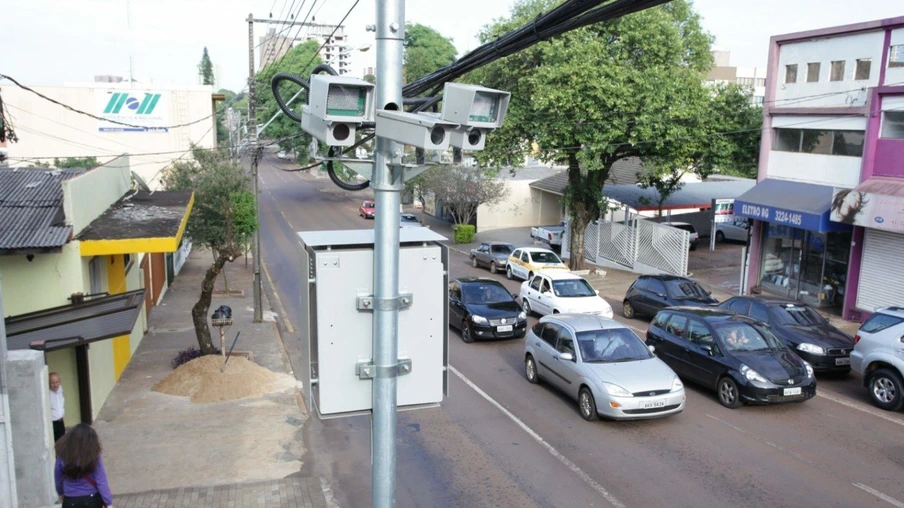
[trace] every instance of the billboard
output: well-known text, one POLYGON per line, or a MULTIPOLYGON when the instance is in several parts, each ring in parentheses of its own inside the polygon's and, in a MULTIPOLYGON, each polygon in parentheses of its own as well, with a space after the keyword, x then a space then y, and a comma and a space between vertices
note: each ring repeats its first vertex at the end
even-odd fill
POLYGON ((129 90, 96 90, 96 115, 102 119, 98 121, 98 132, 168 132, 169 118, 169 92, 165 92, 129 90), (115 121, 131 125, 126 126, 115 121))
POLYGON ((877 194, 848 189, 835 189, 833 196, 830 218, 832 221, 894 232, 904 232, 904 197, 891 195, 877 194))
POLYGON ((713 223, 728 222, 732 222, 738 220, 744 220, 744 218, 735 214, 734 207, 735 199, 713 199, 712 207, 713 219, 713 223))

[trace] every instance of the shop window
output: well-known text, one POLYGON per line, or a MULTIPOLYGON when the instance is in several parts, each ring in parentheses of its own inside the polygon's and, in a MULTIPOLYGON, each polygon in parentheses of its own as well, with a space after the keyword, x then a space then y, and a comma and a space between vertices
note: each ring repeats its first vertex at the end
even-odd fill
POLYGON ((900 45, 895 45, 890 47, 888 67, 891 68, 900 67, 904 67, 904 44, 900 45))
POLYGON ((797 82, 797 64, 790 65, 786 65, 785 83, 788 84, 797 82))
POLYGON ((904 139, 904 111, 884 111, 882 118, 882 123, 881 138, 888 139, 904 139))
POLYGON ((857 59, 856 63, 854 79, 857 80, 867 80, 870 78, 871 66, 871 59, 857 59))
POLYGON ((864 140, 864 131, 837 130, 793 129, 777 128, 774 133, 773 150, 780 151, 843 156, 862 156, 864 140))
POLYGON ((834 131, 833 141, 832 154, 844 156, 862 156, 864 143, 864 132, 860 131, 834 131))
POLYGON ((792 152, 800 152, 800 147, 801 131, 798 129, 775 129, 775 136, 773 144, 773 150, 792 152))
POLYGON ((845 65, 845 61, 832 61, 831 66, 830 81, 843 81, 844 77, 845 65))
POLYGON ((832 131, 824 130, 816 130, 804 129, 802 132, 802 142, 800 151, 804 153, 821 154, 828 155, 832 153, 832 144, 833 138, 832 131))
POLYGON ((807 68, 807 82, 818 82, 819 80, 820 65, 819 61, 814 63, 808 63, 807 68))

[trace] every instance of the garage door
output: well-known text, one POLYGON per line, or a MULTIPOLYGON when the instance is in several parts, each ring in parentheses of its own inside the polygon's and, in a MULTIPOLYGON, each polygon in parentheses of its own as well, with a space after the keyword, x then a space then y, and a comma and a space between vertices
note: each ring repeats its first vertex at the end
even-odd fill
POLYGON ((904 305, 904 263, 899 262, 904 251, 904 235, 872 229, 867 229, 865 234, 859 286, 857 297, 857 308, 872 312, 879 308, 894 305, 900 306, 904 305))

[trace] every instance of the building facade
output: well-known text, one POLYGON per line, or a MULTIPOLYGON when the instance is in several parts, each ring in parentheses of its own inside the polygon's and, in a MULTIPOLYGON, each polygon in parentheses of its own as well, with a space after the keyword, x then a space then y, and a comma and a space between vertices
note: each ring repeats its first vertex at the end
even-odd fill
POLYGON ((754 219, 746 288, 781 295, 838 312, 846 319, 861 321, 879 307, 904 304, 904 265, 900 261, 904 248, 904 17, 771 37, 758 184, 736 201, 735 213, 754 219))
POLYGON ((730 52, 725 50, 713 50, 714 66, 707 75, 706 82, 713 84, 737 84, 751 93, 751 105, 762 106, 765 96, 766 70, 758 67, 735 67, 730 64, 730 52))
POLYGON ((265 36, 259 38, 259 70, 280 59, 296 44, 312 40, 322 45, 319 54, 323 62, 331 65, 342 75, 350 73, 350 48, 344 26, 329 25, 312 23, 305 23, 304 28, 296 33, 291 33, 295 30, 294 26, 287 30, 271 28, 265 36))

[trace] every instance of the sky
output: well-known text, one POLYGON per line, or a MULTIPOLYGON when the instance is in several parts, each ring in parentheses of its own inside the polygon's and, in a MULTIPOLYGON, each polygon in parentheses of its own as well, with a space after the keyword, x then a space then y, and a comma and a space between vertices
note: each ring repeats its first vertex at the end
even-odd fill
MULTIPOLYGON (((317 23, 337 24, 357 0, 4 0, 0 20, 0 44, 6 49, 0 61, 0 74, 7 74, 27 85, 52 85, 92 82, 95 75, 129 75, 131 65, 134 79, 147 84, 198 84, 196 67, 206 46, 220 76, 217 88, 243 89, 248 73, 247 15, 252 13, 258 18, 284 18, 301 7, 301 19, 314 5, 312 15, 317 23)), ((695 0, 694 5, 703 18, 703 27, 715 37, 715 47, 731 50, 731 65, 745 67, 765 66, 769 36, 780 34, 904 15, 904 4, 891 0, 765 0, 741 2, 737 0, 695 0)), ((476 36, 483 26, 509 13, 513 0, 407 0, 406 20, 427 25, 453 40, 460 56, 479 45, 476 36)), ((375 23, 375 0, 359 0, 344 24, 351 46, 373 45, 368 52, 353 52, 351 63, 352 76, 361 76, 365 67, 375 65, 374 33, 365 31, 366 25, 375 23)), ((266 32, 267 24, 257 25, 254 39, 266 32)))

